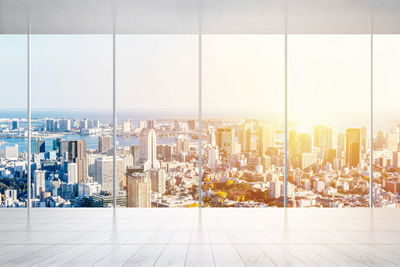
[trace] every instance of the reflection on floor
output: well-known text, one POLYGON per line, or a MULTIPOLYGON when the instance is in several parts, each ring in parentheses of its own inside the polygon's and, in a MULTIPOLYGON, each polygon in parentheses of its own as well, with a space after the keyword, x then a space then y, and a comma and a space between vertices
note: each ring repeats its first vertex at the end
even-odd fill
POLYGON ((316 266, 346 266, 355 265, 394 266, 400 264, 400 209, 231 209, 118 209, 114 212, 110 209, 32 209, 29 217, 25 209, 0 209, 0 266, 120 266, 275 266, 297 265, 316 266))

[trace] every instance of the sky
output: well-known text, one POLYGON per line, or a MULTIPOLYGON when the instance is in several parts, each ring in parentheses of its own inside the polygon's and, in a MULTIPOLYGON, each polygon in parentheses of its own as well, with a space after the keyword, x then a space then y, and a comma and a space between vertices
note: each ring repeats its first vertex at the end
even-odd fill
MULTIPOLYGON (((320 123, 343 124, 356 121, 362 125, 369 121, 370 81, 370 40, 368 35, 288 35, 288 120, 295 120, 305 125, 320 123)), ((234 116, 261 117, 271 119, 283 119, 284 103, 284 40, 282 35, 204 35, 202 44, 203 110, 206 116, 234 116)), ((120 109, 138 109, 178 110, 195 113, 198 107, 198 40, 196 35, 117 35, 116 71, 117 75, 117 104, 120 109)), ((54 109, 112 109, 112 39, 110 35, 33 35, 31 42, 32 107, 54 109)), ((398 101, 400 94, 400 37, 396 35, 374 35, 374 108, 378 118, 395 120, 400 108, 398 101)), ((1 108, 26 108, 26 35, 0 35, 0 76, 1 108)))

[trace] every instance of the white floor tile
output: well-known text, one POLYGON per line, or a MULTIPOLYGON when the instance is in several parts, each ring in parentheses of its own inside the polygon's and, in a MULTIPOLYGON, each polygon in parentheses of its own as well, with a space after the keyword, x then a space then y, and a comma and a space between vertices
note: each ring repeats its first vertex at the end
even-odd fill
POLYGON ((214 262, 213 253, 211 247, 211 245, 190 245, 188 249, 187 255, 186 257, 185 266, 189 266, 192 267, 196 266, 200 267, 215 266, 214 262))
POLYGON ((233 245, 212 245, 212 248, 214 256, 216 266, 233 267, 242 267, 246 266, 242 260, 239 254, 233 245))
POLYGON ((123 266, 142 266, 140 267, 152 266, 154 265, 161 253, 164 247, 163 245, 144 245, 135 253, 127 260, 123 266))
POLYGON ((167 245, 163 250, 161 254, 157 260, 154 266, 165 267, 163 266, 168 266, 175 267, 184 266, 185 261, 188 249, 188 245, 167 245))

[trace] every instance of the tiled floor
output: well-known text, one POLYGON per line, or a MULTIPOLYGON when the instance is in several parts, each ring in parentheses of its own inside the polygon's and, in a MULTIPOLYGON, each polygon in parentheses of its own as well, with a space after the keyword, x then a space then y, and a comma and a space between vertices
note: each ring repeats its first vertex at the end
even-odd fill
POLYGON ((32 209, 29 217, 24 209, 0 209, 0 266, 244 266, 391 266, 400 266, 400 209, 227 209, 194 209, 91 209, 32 209))

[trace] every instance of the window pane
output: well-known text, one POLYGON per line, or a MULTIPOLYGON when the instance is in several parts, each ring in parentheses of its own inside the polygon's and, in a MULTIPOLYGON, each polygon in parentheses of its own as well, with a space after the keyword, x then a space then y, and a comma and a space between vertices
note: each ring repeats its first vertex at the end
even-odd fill
POLYGON ((33 207, 108 207, 112 205, 113 169, 113 158, 110 152, 112 146, 111 142, 112 128, 112 37, 108 35, 32 35, 32 152, 33 156, 32 191, 33 207))
POLYGON ((368 35, 288 35, 288 111, 289 133, 288 145, 289 153, 288 197, 290 207, 347 207, 368 206, 369 186, 369 149, 370 87, 370 40, 368 35))
POLYGON ((117 81, 118 95, 117 99, 118 115, 119 157, 129 155, 131 161, 126 167, 127 178, 126 187, 128 202, 128 207, 194 207, 198 205, 198 60, 198 49, 197 36, 193 35, 118 35, 117 44, 117 81))
POLYGON ((204 35, 203 40, 203 108, 204 112, 203 121, 203 134, 207 136, 203 144, 204 173, 203 178, 203 199, 205 207, 258 207, 283 206, 283 194, 284 96, 284 39, 282 35, 204 35))
POLYGON ((400 171, 399 132, 400 125, 399 120, 399 110, 398 99, 400 95, 400 35, 375 35, 374 38, 374 144, 374 173, 373 178, 374 206, 379 207, 400 207, 400 201, 399 195, 400 191, 400 184, 399 175, 400 171))
POLYGON ((1 90, 0 123, 0 207, 26 207, 27 199, 27 52, 27 35, 0 35, 0 86, 1 90))

